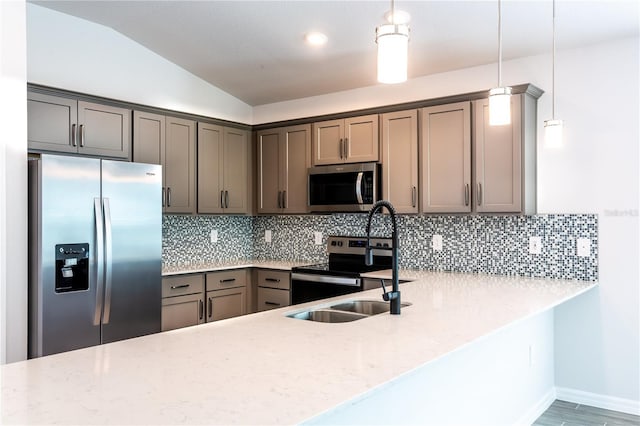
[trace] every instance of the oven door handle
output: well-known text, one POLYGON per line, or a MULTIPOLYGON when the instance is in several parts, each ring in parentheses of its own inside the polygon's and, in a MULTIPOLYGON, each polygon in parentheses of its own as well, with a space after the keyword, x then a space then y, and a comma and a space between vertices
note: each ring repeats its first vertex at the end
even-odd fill
POLYGON ((357 176, 356 183, 356 195, 358 204, 363 204, 362 189, 362 181, 364 174, 364 172, 359 172, 357 176))
POLYGON ((318 283, 323 283, 340 285, 357 287, 361 286, 361 278, 353 278, 313 274, 295 273, 295 272, 291 274, 291 281, 304 281, 318 283))

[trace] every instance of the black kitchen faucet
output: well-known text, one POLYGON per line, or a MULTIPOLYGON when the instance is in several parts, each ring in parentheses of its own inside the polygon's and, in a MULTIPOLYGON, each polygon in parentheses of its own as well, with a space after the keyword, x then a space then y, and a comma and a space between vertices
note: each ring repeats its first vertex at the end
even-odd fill
POLYGON ((382 200, 375 203, 369 213, 366 228, 366 234, 367 240, 365 254, 365 263, 369 266, 373 264, 373 250, 392 250, 392 292, 387 292, 382 278, 381 283, 383 291, 383 299, 390 302, 390 313, 398 316, 401 312, 401 297, 399 289, 398 266, 398 249, 399 251, 396 215, 394 207, 389 201, 382 200), (389 212, 392 223, 392 240, 391 247, 372 246, 371 243, 370 231, 372 218, 376 211, 381 210, 384 206, 389 212))

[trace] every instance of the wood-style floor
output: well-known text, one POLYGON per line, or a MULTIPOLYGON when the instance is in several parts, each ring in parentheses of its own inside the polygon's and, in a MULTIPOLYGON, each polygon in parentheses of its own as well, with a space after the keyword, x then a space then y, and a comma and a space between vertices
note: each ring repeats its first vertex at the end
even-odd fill
POLYGON ((640 416, 639 416, 577 404, 559 400, 556 400, 543 415, 537 419, 533 426, 634 426, 640 426, 640 416))

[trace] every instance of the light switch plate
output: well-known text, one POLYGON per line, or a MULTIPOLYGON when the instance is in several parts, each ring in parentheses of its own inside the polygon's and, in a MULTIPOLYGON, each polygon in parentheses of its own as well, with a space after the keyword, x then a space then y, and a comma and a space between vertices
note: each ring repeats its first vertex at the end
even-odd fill
POLYGON ((322 243, 322 234, 323 233, 315 231, 317 232, 314 232, 314 241, 316 245, 321 245, 322 243))
POLYGON ((210 233, 210 242, 213 243, 217 243, 218 241, 218 232, 216 229, 212 229, 210 233))
POLYGON ((443 247, 443 239, 442 235, 436 234, 434 234, 432 238, 432 246, 433 250, 438 251, 442 251, 443 247))
POLYGON ((530 236, 529 239, 529 253, 532 254, 537 255, 541 254, 542 250, 542 241, 541 237, 537 236, 530 236))
POLYGON ((580 257, 588 257, 590 256, 591 248, 591 242, 589 238, 578 238, 577 241, 577 255, 580 257))
POLYGON ((270 230, 265 230, 265 236, 264 234, 265 242, 267 243, 271 243, 272 241, 272 231, 270 230))

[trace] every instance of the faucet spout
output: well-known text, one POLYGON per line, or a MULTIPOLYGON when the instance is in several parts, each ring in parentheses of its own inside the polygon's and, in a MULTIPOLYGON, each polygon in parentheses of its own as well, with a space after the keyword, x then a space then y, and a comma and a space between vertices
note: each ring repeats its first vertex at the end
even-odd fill
POLYGON ((398 256, 399 250, 396 213, 395 209, 389 201, 382 200, 376 202, 368 214, 366 229, 366 235, 367 239, 365 251, 365 263, 369 265, 373 264, 373 250, 377 248, 371 246, 371 224, 373 216, 378 210, 382 210, 383 207, 387 209, 390 215, 392 223, 392 292, 387 292, 383 283, 383 299, 390 302, 390 313, 394 315, 399 315, 401 310, 401 300, 399 288, 398 265, 398 256))

